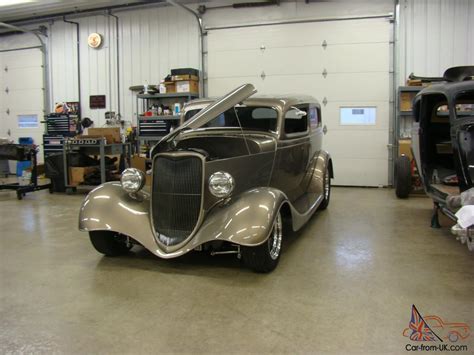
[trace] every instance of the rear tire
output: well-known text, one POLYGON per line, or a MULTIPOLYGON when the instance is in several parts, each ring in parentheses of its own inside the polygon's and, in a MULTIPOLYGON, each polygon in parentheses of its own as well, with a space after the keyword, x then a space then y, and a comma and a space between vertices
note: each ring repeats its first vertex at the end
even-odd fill
POLYGON ((242 247, 242 257, 245 264, 254 271, 260 273, 267 273, 273 271, 278 264, 281 255, 283 232, 283 224, 280 210, 275 219, 271 233, 267 241, 255 247, 242 247))
POLYGON ((398 198, 407 198, 411 190, 411 164, 410 159, 406 156, 402 155, 396 159, 395 164, 395 172, 394 177, 395 193, 398 198))
POLYGON ((89 234, 91 243, 98 252, 110 257, 117 256, 127 254, 131 248, 131 245, 127 245, 125 241, 118 238, 120 236, 118 233, 107 231, 90 231, 89 234))
POLYGON ((323 179, 323 199, 320 205, 319 206, 319 210, 325 210, 328 206, 330 201, 331 185, 331 180, 329 167, 329 163, 328 163, 323 179))

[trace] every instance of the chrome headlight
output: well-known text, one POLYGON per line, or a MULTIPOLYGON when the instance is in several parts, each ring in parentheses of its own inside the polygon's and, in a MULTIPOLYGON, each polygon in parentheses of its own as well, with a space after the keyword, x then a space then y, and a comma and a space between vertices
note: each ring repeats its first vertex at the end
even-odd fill
POLYGON ((209 181, 209 190, 214 197, 223 198, 228 197, 232 192, 235 186, 234 179, 229 173, 220 171, 215 173, 210 176, 209 181))
POLYGON ((142 189, 145 183, 146 179, 145 173, 140 170, 133 168, 128 168, 123 171, 121 178, 121 183, 122 187, 126 192, 131 193, 135 193, 142 189))

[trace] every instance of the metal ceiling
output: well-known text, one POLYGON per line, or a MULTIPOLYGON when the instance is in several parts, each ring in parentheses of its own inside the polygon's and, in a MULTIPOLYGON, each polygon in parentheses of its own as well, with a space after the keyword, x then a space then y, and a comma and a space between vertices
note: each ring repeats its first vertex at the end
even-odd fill
MULTIPOLYGON (((79 13, 101 9, 143 5, 166 2, 162 0, 81 0, 23 0, 23 3, 12 5, 2 5, 2 1, 0 1, 0 22, 15 22, 27 19, 41 18, 47 16, 52 16, 67 13, 79 13)), ((6 1, 9 3, 14 1, 6 1)))

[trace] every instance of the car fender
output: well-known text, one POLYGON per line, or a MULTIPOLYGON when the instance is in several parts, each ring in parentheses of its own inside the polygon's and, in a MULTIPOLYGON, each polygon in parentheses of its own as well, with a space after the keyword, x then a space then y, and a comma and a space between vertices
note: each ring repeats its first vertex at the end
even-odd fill
POLYGON ((262 187, 249 190, 211 209, 196 233, 189 243, 192 248, 209 241, 216 240, 222 240, 245 246, 256 246, 265 242, 268 238, 272 229, 274 221, 281 206, 287 199, 286 195, 281 191, 277 189, 266 187, 262 187))
POLYGON ((150 195, 142 190, 133 197, 124 191, 119 183, 112 182, 101 185, 89 193, 80 208, 79 221, 79 229, 86 232, 101 230, 112 231, 126 235, 131 237, 157 256, 164 258, 173 258, 184 254, 207 242, 215 240, 222 240, 245 246, 254 246, 264 243, 269 237, 275 217, 281 206, 287 199, 284 193, 279 190, 266 187, 249 190, 213 207, 205 216, 203 221, 189 242, 179 249, 171 253, 166 252, 155 240, 150 217, 150 195))
POLYGON ((79 216, 79 230, 84 231, 96 231, 100 230, 111 231, 127 235, 135 239, 148 249, 156 254, 157 245, 154 239, 152 229, 150 223, 149 194, 143 190, 132 196, 122 189, 120 182, 111 182, 100 185, 89 193, 81 205, 79 216))
POLYGON ((307 191, 308 193, 313 194, 322 195, 324 192, 324 184, 323 180, 325 171, 329 167, 330 178, 334 178, 334 175, 331 157, 327 151, 321 150, 314 160, 311 166, 310 171, 311 177, 307 191))

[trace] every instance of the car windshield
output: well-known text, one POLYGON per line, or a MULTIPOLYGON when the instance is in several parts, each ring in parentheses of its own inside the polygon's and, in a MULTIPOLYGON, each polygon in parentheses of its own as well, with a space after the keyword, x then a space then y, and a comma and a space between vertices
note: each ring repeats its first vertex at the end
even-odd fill
POLYGON ((472 117, 470 118, 474 117, 474 91, 469 91, 461 94, 456 97, 455 107, 456 113, 457 118, 472 117))
MULTIPOLYGON (((240 128, 239 121, 243 129, 263 131, 270 131, 275 132, 277 127, 277 111, 274 109, 269 107, 253 106, 244 106, 237 106, 222 113, 210 121, 201 127, 204 128, 240 128)), ((200 111, 200 109, 190 110, 185 113, 185 121, 188 120, 200 111)))

